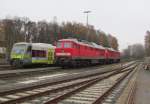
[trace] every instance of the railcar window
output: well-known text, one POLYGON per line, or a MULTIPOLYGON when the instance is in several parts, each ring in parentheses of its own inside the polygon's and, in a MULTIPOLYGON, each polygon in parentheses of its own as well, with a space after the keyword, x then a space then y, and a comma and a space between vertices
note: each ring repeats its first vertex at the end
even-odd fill
POLYGON ((65 43, 64 44, 64 48, 71 48, 72 46, 72 44, 68 42, 67 42, 65 43))
POLYGON ((32 57, 46 57, 46 51, 42 50, 32 50, 32 57))

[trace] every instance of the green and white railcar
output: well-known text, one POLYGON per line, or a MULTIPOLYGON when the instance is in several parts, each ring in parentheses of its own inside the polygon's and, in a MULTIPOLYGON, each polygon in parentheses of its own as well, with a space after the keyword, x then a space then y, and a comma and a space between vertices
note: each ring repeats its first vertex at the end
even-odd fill
POLYGON ((54 64, 54 62, 55 46, 51 45, 52 44, 40 43, 30 43, 21 42, 14 44, 14 45, 12 49, 10 58, 11 58, 10 64, 17 67, 20 66, 18 67, 22 66, 36 64, 54 64))

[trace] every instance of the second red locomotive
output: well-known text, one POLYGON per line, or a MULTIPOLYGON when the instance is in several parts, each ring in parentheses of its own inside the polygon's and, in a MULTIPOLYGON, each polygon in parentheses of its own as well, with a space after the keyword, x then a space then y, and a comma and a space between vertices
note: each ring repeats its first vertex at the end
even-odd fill
POLYGON ((119 62, 120 60, 120 52, 117 51, 111 48, 105 48, 101 46, 94 43, 85 42, 81 42, 76 39, 62 39, 58 41, 57 44, 55 51, 55 55, 56 61, 59 65, 64 66, 80 66, 93 64, 106 63, 110 63, 119 62))

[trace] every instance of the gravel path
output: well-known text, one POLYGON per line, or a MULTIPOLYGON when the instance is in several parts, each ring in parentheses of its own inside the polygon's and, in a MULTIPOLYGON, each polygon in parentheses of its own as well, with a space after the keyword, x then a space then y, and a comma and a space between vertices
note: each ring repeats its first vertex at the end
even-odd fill
POLYGON ((150 69, 149 71, 145 70, 143 70, 142 66, 140 72, 139 70, 139 75, 137 79, 137 86, 135 98, 135 104, 150 104, 150 69))

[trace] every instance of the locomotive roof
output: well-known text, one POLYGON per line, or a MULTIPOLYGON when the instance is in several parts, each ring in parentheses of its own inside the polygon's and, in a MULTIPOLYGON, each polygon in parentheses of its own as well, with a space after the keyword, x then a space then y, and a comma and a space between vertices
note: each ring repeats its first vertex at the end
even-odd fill
POLYGON ((92 47, 100 49, 104 49, 106 48, 93 42, 89 42, 84 40, 80 41, 79 41, 76 39, 62 39, 58 41, 69 41, 77 43, 81 45, 92 47))
POLYGON ((78 42, 78 40, 76 39, 61 39, 58 41, 69 41, 78 42))
POLYGON ((94 47, 97 48, 104 49, 106 48, 93 42, 91 42, 94 47))
POLYGON ((105 48, 111 51, 120 52, 112 48, 105 48))
POLYGON ((78 39, 73 38, 71 39, 61 39, 58 41, 69 41, 77 43, 82 45, 86 45, 87 46, 96 48, 101 49, 106 49, 111 51, 120 52, 116 50, 114 50, 116 49, 104 47, 93 42, 89 42, 84 40, 80 41, 76 40, 78 39))

